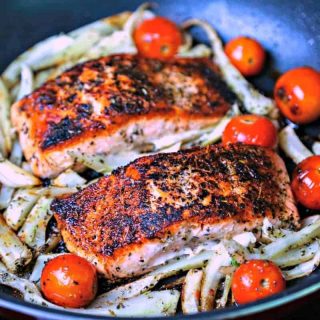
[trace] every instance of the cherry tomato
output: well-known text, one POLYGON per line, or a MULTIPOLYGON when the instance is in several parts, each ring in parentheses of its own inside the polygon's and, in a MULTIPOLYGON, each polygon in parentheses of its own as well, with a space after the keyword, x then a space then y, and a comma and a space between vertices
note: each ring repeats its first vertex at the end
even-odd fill
POLYGON ((274 90, 274 95, 277 105, 283 114, 290 120, 299 124, 305 124, 313 121, 320 117, 320 73, 309 67, 300 67, 289 71, 282 75, 277 81, 274 90))
POLYGON ((232 283, 232 291, 235 301, 239 304, 243 304, 253 302, 283 291, 285 289, 286 285, 285 281, 279 268, 275 264, 270 261, 264 260, 252 260, 244 263, 235 271, 232 283))
POLYGON ((318 155, 316 156, 312 156, 307 158, 298 164, 293 174, 292 187, 293 192, 298 202, 310 209, 320 210, 320 156, 318 155))
POLYGON ((259 74, 263 68, 265 61, 266 56, 265 52, 263 48, 259 42, 253 39, 246 37, 237 37, 228 42, 225 47, 225 52, 234 66, 245 76, 251 76, 259 74))
POLYGON ((272 122, 268 119, 262 116, 254 115, 242 115, 233 118, 228 124, 225 129, 222 136, 222 140, 223 144, 234 143, 240 142, 245 144, 258 145, 266 147, 274 147, 277 142, 277 132, 275 127, 272 122))
POLYGON ((79 308, 84 307, 90 303, 95 297, 97 290, 97 273, 95 267, 86 260, 73 254, 64 254, 54 258, 47 263, 43 269, 40 282, 42 292, 47 299, 56 304, 64 307, 79 308))
POLYGON ((174 56, 177 52, 179 47, 182 43, 182 36, 180 31, 176 24, 169 20, 163 17, 157 17, 143 21, 140 25, 138 25, 133 34, 133 37, 138 50, 141 55, 152 58, 170 58, 174 56))

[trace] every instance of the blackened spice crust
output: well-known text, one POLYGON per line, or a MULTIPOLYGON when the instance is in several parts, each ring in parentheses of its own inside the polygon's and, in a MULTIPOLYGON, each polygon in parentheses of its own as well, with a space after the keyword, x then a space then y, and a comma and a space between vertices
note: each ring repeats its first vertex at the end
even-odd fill
POLYGON ((101 178, 98 182, 70 196, 54 200, 52 207, 60 228, 72 236, 73 245, 103 256, 112 256, 116 251, 129 245, 141 245, 149 240, 158 239, 162 241, 184 226, 211 226, 223 222, 235 224, 247 223, 257 227, 261 225, 264 217, 279 219, 283 225, 297 224, 297 215, 287 207, 286 202, 290 196, 287 191, 288 181, 282 170, 280 159, 272 150, 254 146, 238 145, 221 146, 215 145, 200 149, 196 148, 168 154, 160 154, 141 158, 124 167, 119 168, 113 172, 111 176, 101 178))
POLYGON ((56 123, 53 122, 49 123, 48 130, 47 134, 45 136, 41 145, 42 149, 46 149, 59 143, 70 139, 73 137, 80 135, 83 131, 83 127, 82 127, 81 123, 78 122, 69 118, 70 117, 65 117, 67 118, 63 118, 60 122, 56 123))
POLYGON ((168 117, 168 121, 176 121, 182 117, 192 119, 214 120, 225 115, 237 99, 235 94, 229 89, 222 79, 219 69, 209 58, 175 58, 168 60, 149 59, 136 55, 119 54, 81 63, 66 71, 55 79, 49 81, 19 102, 18 110, 31 120, 26 122, 33 145, 43 151, 49 148, 63 147, 65 143, 71 143, 93 138, 102 133, 101 128, 110 135, 121 126, 125 127, 130 119, 138 120, 142 117, 168 117))

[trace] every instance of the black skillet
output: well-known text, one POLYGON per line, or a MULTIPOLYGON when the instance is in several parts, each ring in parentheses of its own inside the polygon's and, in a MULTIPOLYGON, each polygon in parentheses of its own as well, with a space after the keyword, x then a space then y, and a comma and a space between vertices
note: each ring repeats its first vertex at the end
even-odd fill
MULTIPOLYGON (((267 66, 263 75, 252 80, 258 88, 270 94, 275 80, 278 74, 296 66, 309 65, 320 70, 320 0, 306 0, 302 1, 294 0, 215 0, 158 0, 157 12, 172 19, 178 23, 192 17, 205 19, 215 26, 224 40, 228 39, 241 34, 257 38, 270 53, 267 66)), ((68 31, 102 17, 111 15, 126 10, 133 10, 143 1, 135 0, 118 0, 114 1, 102 0, 0 0, 0 72, 13 59, 20 53, 35 43, 51 35, 64 31, 68 31)), ((284 292, 271 298, 255 303, 239 307, 233 307, 214 312, 196 315, 189 317, 178 315, 175 319, 231 319, 244 317, 274 319, 286 314, 288 319, 292 319, 292 312, 289 317, 287 313, 300 303, 306 303, 314 293, 320 290, 320 270, 316 270, 311 276, 301 279, 292 285, 284 292)), ((89 319, 89 317, 45 308, 21 301, 4 292, 0 292, 0 316, 10 319, 27 319, 31 316, 38 319, 66 319, 70 320, 81 319, 89 319)), ((320 135, 320 127, 319 122, 299 130, 303 133, 307 131, 314 135, 320 135)), ((194 34, 199 41, 205 41, 205 35, 195 29, 194 34)), ((106 318, 91 316, 90 319, 106 319, 106 318)))

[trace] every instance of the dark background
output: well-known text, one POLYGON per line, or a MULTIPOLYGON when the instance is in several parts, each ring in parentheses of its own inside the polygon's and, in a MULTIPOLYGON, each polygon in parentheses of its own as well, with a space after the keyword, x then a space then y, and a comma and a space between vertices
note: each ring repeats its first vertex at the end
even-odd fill
MULTIPOLYGON (((309 65, 320 69, 320 33, 319 29, 320 21, 320 0, 314 0, 210 0, 149 0, 157 4, 157 12, 173 19, 178 23, 191 17, 200 17, 213 24, 218 30, 223 39, 227 40, 240 34, 257 38, 271 54, 264 76, 252 80, 262 89, 270 94, 272 90, 274 79, 280 71, 284 71, 299 65, 309 65)), ((67 32, 75 28, 100 18, 127 10, 133 10, 141 3, 146 1, 135 0, 0 0, 0 44, 0 71, 19 54, 40 40, 60 32, 67 32)), ((202 33, 196 32, 196 37, 202 41, 206 39, 202 33)))
MULTIPOLYGON (((310 65, 320 70, 320 0, 299 1, 295 0, 236 0, 218 0, 214 1, 194 0, 173 0, 159 1, 156 11, 173 19, 178 23, 190 17, 197 17, 205 19, 215 26, 225 41, 235 36, 242 34, 256 38, 262 43, 269 53, 268 64, 263 75, 252 80, 258 87, 270 93, 275 79, 279 73, 299 65, 310 65)), ((13 59, 19 54, 37 42, 49 36, 62 32, 67 32, 82 25, 103 17, 127 10, 133 10, 143 1, 131 0, 132 1, 118 0, 111 1, 105 0, 0 0, 0 72, 13 59)), ((270 312, 267 316, 268 320, 281 319, 320 319, 320 294, 299 302, 275 312, 270 312), (284 318, 281 313, 288 313, 284 318)), ((205 38, 202 33, 196 31, 194 36, 202 42, 205 38)), ((10 314, 8 318, 14 320, 18 319, 16 315, 10 314)), ((0 318, 4 310, 0 309, 0 318)))

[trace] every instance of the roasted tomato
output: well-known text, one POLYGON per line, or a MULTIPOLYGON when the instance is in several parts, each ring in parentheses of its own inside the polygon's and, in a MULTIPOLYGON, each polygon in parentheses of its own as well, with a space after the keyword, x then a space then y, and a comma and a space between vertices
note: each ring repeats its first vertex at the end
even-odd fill
POLYGON ((274 95, 277 105, 283 114, 290 120, 296 123, 301 124, 309 123, 320 117, 320 73, 309 67, 300 67, 289 71, 284 74, 277 80, 274 91, 274 95))
POLYGON ((253 39, 246 37, 238 37, 228 42, 225 47, 225 52, 234 66, 245 76, 251 76, 259 74, 263 68, 265 61, 266 54, 263 48, 260 43, 253 39))
POLYGON ((280 269, 272 262, 265 260, 252 260, 244 263, 236 270, 232 282, 232 291, 235 301, 239 304, 249 303, 269 296, 280 292, 284 290, 286 286, 286 284, 280 269))
POLYGON ((275 127, 272 122, 268 119, 262 116, 254 115, 242 115, 233 118, 228 124, 225 129, 222 136, 222 141, 224 144, 241 142, 246 144, 257 145, 268 147, 274 147, 277 142, 277 132, 275 127))
POLYGON ((292 185, 292 189, 297 201, 309 209, 320 210, 320 156, 318 155, 316 156, 312 156, 307 158, 298 164, 293 174, 292 185))
POLYGON ((182 44, 182 36, 180 31, 176 24, 169 20, 163 17, 157 17, 143 21, 140 25, 138 25, 133 34, 134 41, 138 50, 141 55, 152 58, 170 58, 174 56, 178 51, 179 46, 182 44))
POLYGON ((49 261, 45 266, 42 272, 41 279, 41 288, 42 292, 47 299, 56 304, 64 307, 79 308, 84 307, 90 303, 95 297, 97 290, 97 273, 94 266, 84 259, 73 254, 63 254, 49 261))

